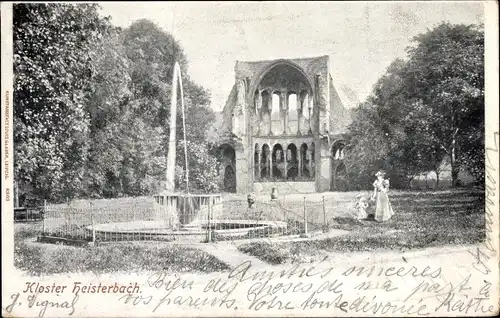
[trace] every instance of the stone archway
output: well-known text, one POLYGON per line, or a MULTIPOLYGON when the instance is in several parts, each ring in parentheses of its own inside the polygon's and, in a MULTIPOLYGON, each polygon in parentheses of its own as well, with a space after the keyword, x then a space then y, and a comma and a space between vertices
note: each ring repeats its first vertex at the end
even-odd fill
POLYGON ((278 143, 273 146, 271 157, 272 167, 272 174, 274 181, 278 181, 282 180, 285 174, 285 170, 284 172, 285 166, 285 156, 284 151, 282 146, 278 143))
POLYGON ((336 140, 332 145, 330 150, 332 158, 332 170, 331 187, 330 187, 332 191, 347 191, 347 172, 346 167, 344 163, 344 154, 345 142, 342 140, 336 140))
POLYGON ((236 154, 235 150, 233 146, 229 144, 224 144, 219 147, 218 152, 218 157, 219 163, 223 170, 220 173, 221 180, 220 185, 222 186, 222 190, 228 192, 236 192, 236 154))
POLYGON ((314 87, 310 79, 300 66, 286 60, 282 60, 271 64, 263 70, 255 77, 250 86, 250 91, 255 92, 248 96, 249 105, 254 105, 255 115, 260 123, 258 130, 259 135, 307 134, 310 129, 310 113, 313 102, 313 95, 314 87))
MULTIPOLYGON (((308 87, 314 89, 314 82, 312 78, 308 76, 301 66, 294 62, 286 59, 280 59, 268 65, 260 71, 258 75, 254 77, 254 78, 250 84, 250 91, 254 91, 267 74, 277 67, 286 67, 295 71, 299 72, 307 81, 308 87)), ((252 98, 252 96, 248 96, 252 98)))
POLYGON ((292 143, 288 145, 287 150, 287 158, 286 156, 287 164, 287 173, 286 175, 288 180, 292 180, 293 181, 299 176, 298 165, 298 150, 295 144, 293 143, 292 143))
POLYGON ((309 162, 310 164, 310 159, 308 156, 308 151, 309 151, 307 143, 303 143, 300 147, 299 153, 300 157, 300 162, 299 166, 300 171, 299 174, 304 178, 310 178, 311 174, 310 173, 310 169, 309 162))

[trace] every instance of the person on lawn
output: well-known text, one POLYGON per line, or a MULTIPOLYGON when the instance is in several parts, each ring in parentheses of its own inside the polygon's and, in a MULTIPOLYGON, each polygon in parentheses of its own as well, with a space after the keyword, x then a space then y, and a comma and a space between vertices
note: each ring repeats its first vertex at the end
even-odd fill
POLYGON ((389 183, 389 179, 384 179, 385 173, 379 170, 375 175, 377 178, 373 184, 374 190, 373 194, 371 199, 376 202, 375 217, 374 217, 376 221, 381 222, 389 220, 394 214, 393 210, 388 197, 389 183))

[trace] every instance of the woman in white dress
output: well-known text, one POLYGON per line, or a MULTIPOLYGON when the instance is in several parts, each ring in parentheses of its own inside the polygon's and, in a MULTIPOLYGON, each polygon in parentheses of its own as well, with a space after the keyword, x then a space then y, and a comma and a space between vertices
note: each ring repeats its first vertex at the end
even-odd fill
POLYGON ((372 199, 376 202, 375 217, 375 221, 381 222, 389 220, 394 214, 393 210, 388 197, 389 183, 389 179, 384 179, 385 173, 380 171, 375 174, 377 178, 373 184, 374 188, 372 199))

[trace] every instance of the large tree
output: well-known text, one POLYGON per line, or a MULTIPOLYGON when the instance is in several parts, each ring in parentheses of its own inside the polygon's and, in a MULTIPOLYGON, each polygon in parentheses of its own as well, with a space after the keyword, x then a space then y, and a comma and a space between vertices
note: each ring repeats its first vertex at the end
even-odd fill
POLYGON ((88 90, 86 108, 90 118, 90 129, 91 146, 86 167, 85 184, 82 195, 86 197, 116 197, 124 194, 122 182, 119 177, 125 150, 128 144, 124 136, 129 124, 129 104, 132 100, 132 95, 130 91, 130 77, 128 72, 130 64, 126 56, 122 42, 119 29, 113 29, 108 36, 102 39, 102 44, 97 50, 92 64, 93 74, 92 81, 88 90))
POLYGON ((404 87, 409 100, 416 100, 422 104, 426 115, 425 120, 422 124, 428 126, 430 133, 438 146, 449 156, 452 171, 452 184, 456 184, 458 173, 461 167, 480 177, 481 173, 476 170, 484 166, 480 160, 484 155, 484 135, 481 129, 484 125, 484 31, 482 26, 468 25, 454 25, 444 22, 426 33, 415 37, 416 45, 408 50, 409 58, 406 67, 404 87))
POLYGON ((359 184, 359 177, 378 169, 388 169, 393 176, 411 186, 411 180, 419 174, 434 170, 438 176, 444 159, 448 156, 452 169, 452 181, 455 185, 460 167, 469 170, 480 181, 484 171, 483 159, 484 149, 483 129, 484 125, 484 36, 481 28, 475 26, 453 25, 444 23, 431 30, 414 38, 414 45, 408 49, 407 59, 398 59, 389 66, 385 75, 379 79, 366 103, 358 108, 354 113, 354 119, 349 129, 348 136, 349 145, 347 150, 351 159, 351 180, 355 184, 359 184))

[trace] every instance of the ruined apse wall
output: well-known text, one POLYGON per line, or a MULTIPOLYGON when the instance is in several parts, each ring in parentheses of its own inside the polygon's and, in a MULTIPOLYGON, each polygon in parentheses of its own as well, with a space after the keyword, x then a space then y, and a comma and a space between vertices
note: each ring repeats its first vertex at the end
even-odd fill
POLYGON ((328 135, 339 134, 344 132, 346 111, 343 106, 339 96, 332 84, 330 73, 330 63, 328 55, 318 57, 294 59, 282 59, 266 61, 257 61, 251 62, 237 61, 235 65, 235 84, 232 89, 223 111, 223 130, 227 132, 226 135, 231 135, 229 142, 235 149, 236 156, 237 186, 237 192, 242 193, 253 191, 253 179, 254 171, 253 156, 252 125, 256 125, 253 112, 254 94, 256 87, 269 70, 282 63, 292 65, 302 70, 312 87, 315 101, 311 122, 315 143, 315 155, 316 161, 315 170, 317 191, 328 191, 330 187, 332 174, 332 159, 328 135))
POLYGON ((225 132, 227 133, 231 132, 232 126, 231 127, 232 121, 232 111, 234 106, 236 102, 236 85, 233 85, 225 105, 222 112, 223 122, 222 120, 222 125, 221 129, 225 132))
POLYGON ((344 107, 339 95, 333 84, 332 79, 330 75, 330 100, 331 104, 330 119, 330 134, 332 137, 336 137, 345 133, 349 124, 351 123, 351 119, 348 110, 344 107))

